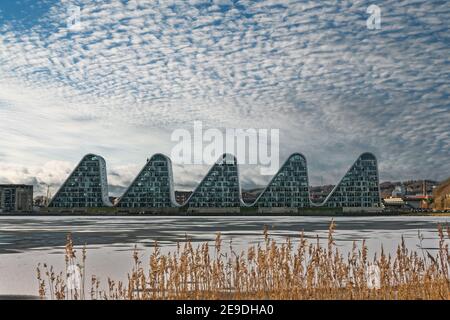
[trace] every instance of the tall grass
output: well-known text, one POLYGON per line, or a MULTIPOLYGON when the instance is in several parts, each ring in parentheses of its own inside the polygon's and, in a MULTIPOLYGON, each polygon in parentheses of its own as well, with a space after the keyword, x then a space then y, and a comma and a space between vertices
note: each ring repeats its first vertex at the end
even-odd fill
MULTIPOLYGON (((327 245, 320 245, 319 240, 308 242, 302 233, 297 244, 293 245, 289 237, 282 244, 271 239, 267 229, 264 230, 262 243, 249 247, 246 251, 235 252, 232 246, 227 250, 223 250, 223 242, 219 232, 212 247, 206 242, 194 248, 190 240, 178 244, 175 250, 164 255, 156 242, 146 266, 140 259, 136 247, 133 253, 133 266, 124 282, 108 278, 104 284, 96 275, 91 278, 90 294, 85 297, 85 285, 86 251, 84 247, 79 265, 81 269, 81 284, 76 288, 68 288, 65 273, 55 274, 53 268, 46 265, 37 267, 40 298, 54 299, 255 299, 450 299, 449 250, 446 239, 450 239, 450 229, 438 226, 439 248, 434 256, 422 248, 417 251, 408 251, 403 238, 394 255, 386 254, 383 249, 371 258, 368 257, 368 249, 364 241, 359 248, 354 243, 351 251, 345 257, 337 248, 333 236, 335 226, 333 221, 329 228, 327 245)), ((67 268, 76 262, 76 255, 70 234, 67 239, 65 259, 67 268)))

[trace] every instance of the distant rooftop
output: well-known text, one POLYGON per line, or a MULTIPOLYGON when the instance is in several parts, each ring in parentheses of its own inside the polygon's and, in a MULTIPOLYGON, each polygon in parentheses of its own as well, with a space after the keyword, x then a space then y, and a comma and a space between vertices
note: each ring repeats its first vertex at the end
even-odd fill
POLYGON ((9 188, 13 187, 18 188, 18 187, 27 188, 33 188, 33 185, 19 184, 0 184, 0 187, 5 188, 9 188))

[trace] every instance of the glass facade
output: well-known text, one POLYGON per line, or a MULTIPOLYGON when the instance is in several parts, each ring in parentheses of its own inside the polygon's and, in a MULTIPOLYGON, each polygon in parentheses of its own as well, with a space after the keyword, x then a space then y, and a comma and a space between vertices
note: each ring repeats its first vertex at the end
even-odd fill
POLYGON ((156 154, 147 163, 137 177, 126 191, 119 201, 117 206, 123 208, 165 208, 173 206, 173 183, 171 162, 169 158, 161 154, 156 154))
POLYGON ((291 155, 258 198, 255 202, 254 206, 267 208, 276 207, 295 208, 310 207, 309 192, 309 188, 306 158, 302 155, 297 153, 291 155))
MULTIPOLYGON (((344 207, 357 208, 372 208, 381 207, 377 161, 374 155, 370 153, 365 153, 361 155, 338 184, 334 188, 321 204, 311 202, 310 197, 307 166, 307 161, 303 155, 296 153, 290 156, 267 186, 256 199, 253 204, 245 204, 242 200, 237 162, 234 156, 227 154, 222 155, 182 206, 186 208, 246 208, 250 207, 263 208, 302 208, 317 207, 340 208, 344 207)), ((105 160, 99 156, 91 154, 84 157, 58 191, 48 207, 65 208, 107 207, 112 206, 108 197, 108 191, 105 160)), ((155 154, 147 163, 119 200, 116 206, 122 208, 171 208, 180 206, 175 200, 175 194, 173 184, 172 164, 169 158, 161 154, 155 154)), ((14 202, 13 195, 5 192, 2 196, 6 203, 14 202)))
POLYGON ((100 156, 89 154, 84 157, 55 195, 49 205, 49 207, 58 208, 78 208, 99 207, 112 206, 108 197, 108 191, 106 167, 105 160, 100 156))
POLYGON ((210 170, 206 176, 195 190, 187 202, 187 207, 204 208, 216 208, 237 207, 241 207, 239 180, 237 162, 235 157, 228 154, 223 154, 210 170))
POLYGON ((338 207, 381 207, 377 161, 374 155, 369 153, 363 153, 352 166, 340 182, 332 191, 328 197, 324 200, 324 206, 333 208, 338 207))
POLYGON ((16 205, 16 190, 13 188, 1 188, 0 191, 0 209, 3 211, 8 212, 15 211, 16 205))
POLYGON ((28 212, 33 210, 33 185, 3 184, 0 184, 0 212, 28 212))

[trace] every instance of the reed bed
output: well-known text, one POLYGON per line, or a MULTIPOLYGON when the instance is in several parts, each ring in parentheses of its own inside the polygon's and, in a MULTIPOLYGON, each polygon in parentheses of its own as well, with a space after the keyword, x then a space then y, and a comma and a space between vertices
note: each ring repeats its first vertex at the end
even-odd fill
POLYGON ((403 238, 394 255, 386 254, 383 248, 371 258, 368 257, 368 248, 364 242, 358 248, 354 242, 352 251, 345 256, 338 250, 333 237, 335 225, 333 221, 329 228, 327 245, 320 245, 319 240, 307 241, 302 232, 294 245, 289 237, 282 244, 271 239, 266 228, 263 233, 263 238, 260 244, 251 246, 245 251, 235 252, 231 244, 228 250, 224 250, 220 232, 216 237, 213 248, 206 242, 194 247, 191 241, 180 242, 172 253, 162 254, 159 246, 156 242, 146 266, 140 259, 136 247, 133 253, 133 266, 127 276, 127 281, 119 281, 108 278, 105 283, 94 275, 90 280, 90 290, 85 294, 86 271, 86 250, 84 246, 78 261, 71 236, 68 234, 65 254, 66 272, 56 273, 53 268, 44 264, 37 267, 37 278, 39 285, 39 294, 42 299, 116 299, 122 300, 177 299, 362 299, 431 299, 448 300, 450 296, 449 255, 448 240, 450 236, 449 227, 438 226, 439 248, 434 255, 420 247, 415 251, 408 250, 403 238), (66 276, 68 271, 72 272, 77 265, 76 282, 66 276))

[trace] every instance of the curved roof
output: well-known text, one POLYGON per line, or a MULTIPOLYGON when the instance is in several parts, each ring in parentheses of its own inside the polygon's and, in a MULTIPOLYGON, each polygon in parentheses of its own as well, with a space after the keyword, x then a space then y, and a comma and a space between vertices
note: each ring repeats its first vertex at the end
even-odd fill
POLYGON ((164 159, 166 161, 169 173, 168 172, 169 186, 169 199, 173 207, 174 206, 180 206, 176 202, 174 194, 173 179, 172 167, 172 163, 169 157, 161 153, 156 153, 149 159, 132 182, 128 187, 120 198, 117 205, 119 206, 123 200, 127 196, 130 191, 136 184, 140 178, 149 168, 149 167, 153 165, 153 162, 160 158, 164 159))
POLYGON ((105 159, 101 156, 94 154, 89 153, 84 156, 83 157, 69 175, 64 182, 57 191, 47 206, 51 207, 53 203, 59 196, 61 192, 66 186, 68 182, 74 175, 78 170, 83 162, 87 160, 99 160, 100 172, 99 172, 102 182, 102 198, 105 206, 112 206, 109 200, 107 180, 106 171, 106 163, 105 159), (97 159, 86 159, 90 157, 97 159))
MULTIPOLYGON (((378 182, 378 170, 377 159, 373 153, 367 152, 361 154, 342 178, 339 182, 321 203, 315 203, 310 199, 307 159, 302 153, 297 152, 290 155, 258 196, 254 202, 250 203, 246 203, 242 200, 242 196, 239 173, 239 167, 235 156, 227 153, 222 154, 216 162, 211 167, 186 201, 182 204, 178 204, 175 199, 175 195, 173 179, 172 163, 169 157, 160 153, 154 154, 147 162, 133 181, 127 188, 119 200, 119 204, 127 195, 127 194, 138 181, 139 177, 152 165, 153 161, 159 157, 166 161, 168 173, 168 180, 158 182, 169 184, 169 190, 170 202, 173 207, 188 206, 195 197, 199 197, 199 203, 207 203, 212 197, 211 201, 225 201, 222 203, 237 205, 237 201, 241 207, 251 207, 258 206, 259 201, 261 201, 268 192, 273 192, 269 195, 277 200, 267 199, 270 207, 274 201, 282 200, 283 207, 287 203, 296 203, 301 207, 302 205, 313 206, 325 206, 339 189, 346 178, 350 175, 362 174, 359 172, 351 173, 357 163, 362 160, 374 160, 376 165, 376 173, 372 168, 372 172, 366 173, 376 177, 378 182), (297 175, 288 173, 284 181, 281 177, 292 160, 296 156, 301 157, 302 163, 304 170, 302 169, 301 175, 297 175), (229 173, 221 175, 221 171, 217 171, 217 167, 222 165, 226 161, 235 168, 230 171, 222 171, 229 173), (203 196, 199 192, 203 186, 207 195, 203 196), (211 196, 211 192, 215 192, 217 189, 220 194, 211 196), (300 182, 306 183, 306 191, 300 183, 300 182), (293 200, 289 199, 294 193, 296 198, 293 200), (276 190, 269 191, 273 185, 276 190), (277 192, 281 193, 279 198, 277 192), (278 186, 276 182, 281 182, 278 186)), ((100 175, 102 187, 102 196, 106 207, 110 205, 107 192, 106 167, 105 160, 100 156, 93 154, 87 154, 81 160, 63 184, 53 198, 49 205, 50 206, 64 188, 83 162, 90 157, 94 157, 99 161, 100 169, 100 175)), ((450 177, 443 185, 437 188, 445 188, 450 182, 450 177)), ((370 194, 368 198, 375 198, 374 194, 370 194)), ((370 192, 375 192, 372 185, 370 192)), ((362 168, 363 176, 365 170, 362 168)), ((348 192, 355 192, 355 189, 348 192)), ((368 180, 373 181, 372 178, 368 180)))
POLYGON ((283 173, 286 167, 292 160, 295 156, 299 156, 300 157, 304 160, 305 164, 306 174, 306 180, 308 188, 308 199, 310 203, 309 188, 309 182, 308 177, 307 162, 306 157, 302 154, 297 152, 292 154, 288 157, 280 168, 277 172, 271 179, 267 185, 264 189, 258 196, 254 202, 250 204, 247 204, 247 206, 255 206, 268 191, 270 187, 274 184, 274 182, 279 176, 279 175, 283 173))
POLYGON ((199 190, 210 177, 214 171, 218 166, 222 166, 226 162, 231 162, 232 165, 236 167, 237 182, 238 192, 238 197, 239 205, 243 205, 240 183, 239 175, 239 171, 236 158, 234 155, 227 153, 223 153, 218 159, 212 167, 210 168, 205 176, 197 186, 186 201, 181 206, 189 205, 193 199, 199 195, 199 190))
MULTIPOLYGON (((325 206, 330 199, 341 186, 343 182, 343 180, 347 178, 351 173, 352 170, 355 166, 360 160, 375 160, 377 163, 377 159, 374 154, 369 152, 365 152, 360 155, 347 171, 344 176, 340 179, 339 183, 335 185, 331 192, 330 192, 322 203, 315 203, 311 201, 312 205, 317 206, 325 206)), ((378 165, 377 168, 377 177, 379 176, 378 173, 378 165)))

